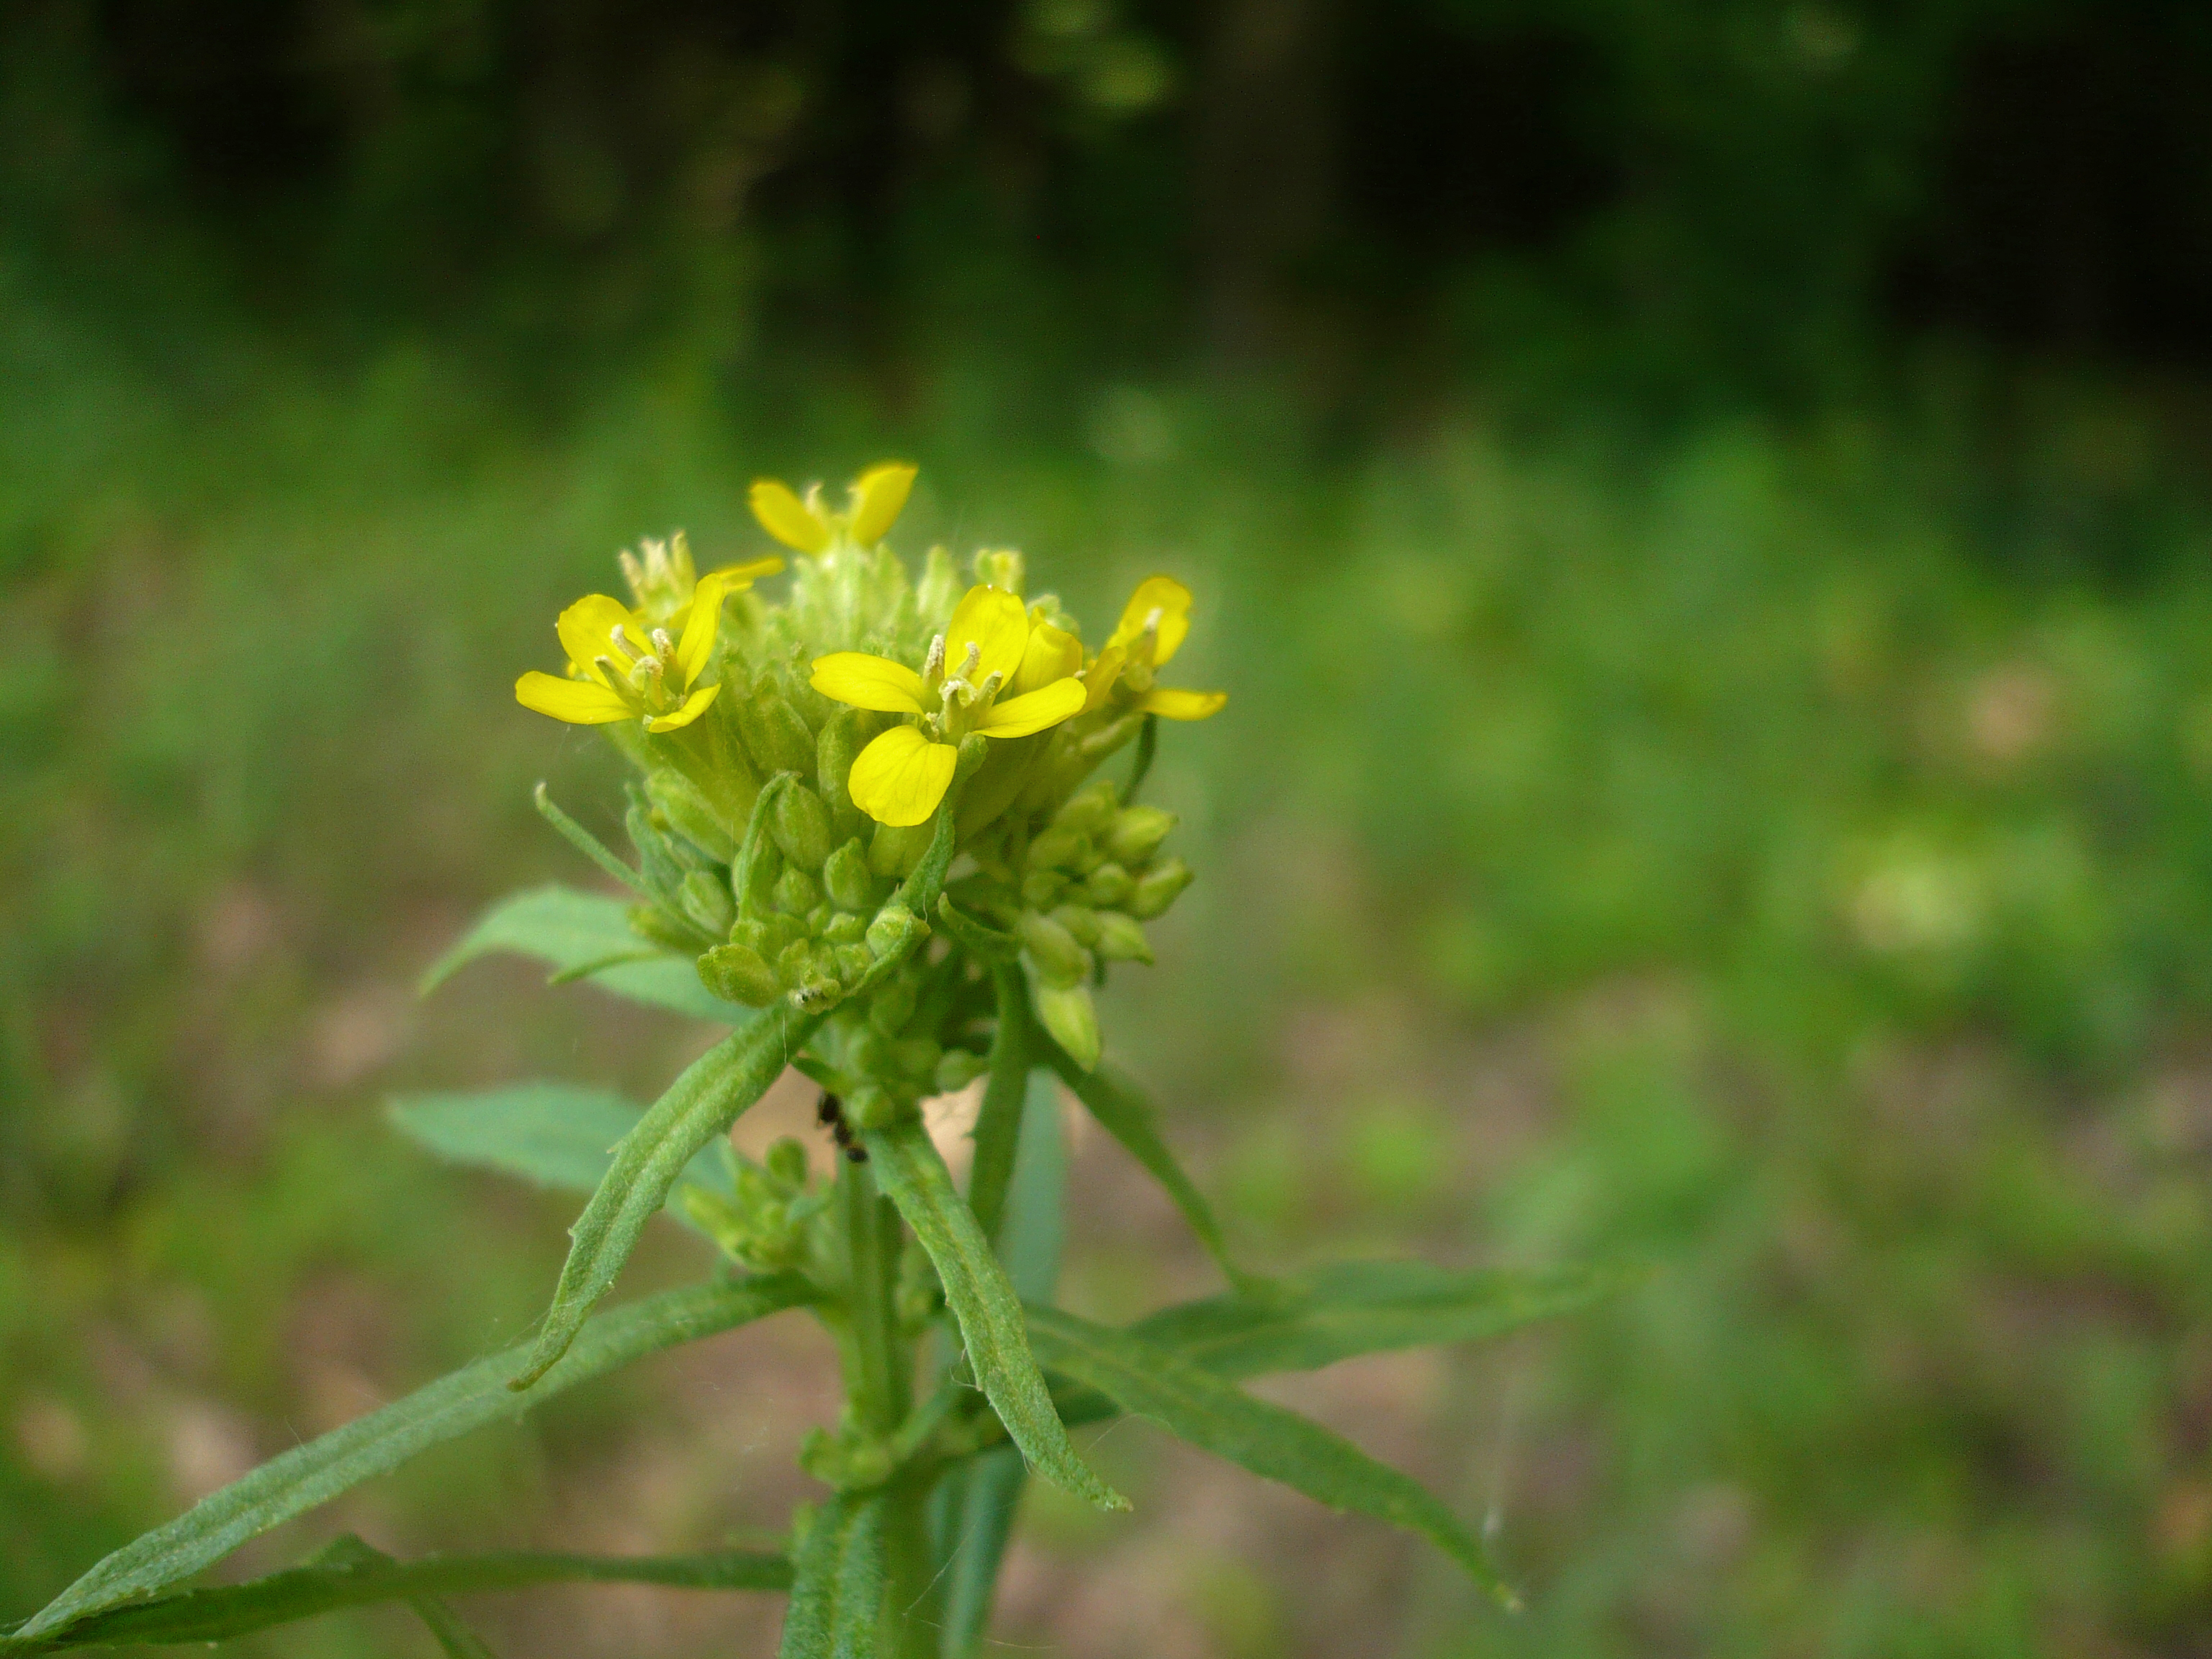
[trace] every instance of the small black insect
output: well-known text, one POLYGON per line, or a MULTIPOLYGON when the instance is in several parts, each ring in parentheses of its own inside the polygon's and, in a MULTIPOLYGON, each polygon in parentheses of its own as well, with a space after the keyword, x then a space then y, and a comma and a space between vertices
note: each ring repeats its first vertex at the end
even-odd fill
POLYGON ((841 1101, 833 1094, 824 1091, 817 1102, 817 1121, 830 1131, 833 1139, 849 1161, 855 1163, 867 1162, 867 1151, 854 1138, 854 1132, 843 1116, 841 1101))

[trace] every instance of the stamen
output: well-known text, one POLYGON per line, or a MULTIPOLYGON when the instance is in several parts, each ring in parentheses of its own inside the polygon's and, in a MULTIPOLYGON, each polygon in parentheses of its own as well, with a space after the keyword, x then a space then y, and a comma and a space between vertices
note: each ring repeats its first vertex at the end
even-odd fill
POLYGON ((933 637, 927 654, 923 672, 926 679, 933 681, 940 678, 944 672, 946 652, 945 636, 939 635, 933 637))
POLYGON ((1002 671, 994 670, 986 678, 979 690, 979 696, 987 702, 995 697, 1003 685, 1005 678, 1002 671))
POLYGON ((651 637, 656 653, 662 658, 672 658, 675 653, 673 644, 667 631, 662 629, 656 629, 652 631, 651 637))
POLYGON ((968 642, 965 656, 959 672, 959 678, 965 679, 973 674, 980 664, 980 643, 972 640, 968 642))
POLYGON ((1164 617, 1164 607, 1154 607, 1148 613, 1144 626, 1144 631, 1157 635, 1164 617))
POLYGON ((610 637, 619 652, 633 659, 640 659, 648 654, 645 650, 630 641, 623 624, 617 623, 610 631, 610 637))

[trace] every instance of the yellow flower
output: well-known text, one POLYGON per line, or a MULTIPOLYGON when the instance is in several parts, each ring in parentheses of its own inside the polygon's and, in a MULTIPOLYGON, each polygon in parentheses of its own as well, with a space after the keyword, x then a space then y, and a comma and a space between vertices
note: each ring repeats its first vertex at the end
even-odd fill
POLYGON ((848 508, 840 514, 822 504, 820 485, 811 486, 804 500, 780 481, 762 479, 753 484, 748 499, 757 519, 773 538, 805 554, 822 554, 842 538, 865 548, 879 542, 902 510, 918 469, 903 463, 883 463, 866 471, 848 489, 848 508))
POLYGON ((653 733, 673 731, 690 723, 712 703, 721 687, 694 684, 712 653, 726 593, 750 586, 756 566, 745 566, 699 578, 684 609, 658 628, 610 596, 590 594, 560 613, 556 630, 570 659, 568 678, 532 671, 516 682, 516 699, 526 708, 572 724, 597 725, 638 717, 653 733))
POLYGON ((814 660, 811 684, 816 690, 853 707, 919 717, 881 733, 854 759, 848 784, 854 803, 875 820, 895 828, 919 824, 931 817, 952 781, 961 738, 972 732, 999 739, 1025 736, 1059 723, 1082 709, 1085 692, 1071 670, 1081 653, 1070 635, 1048 623, 1034 623, 1018 596, 982 585, 970 589, 957 607, 946 631, 933 641, 922 673, 888 659, 855 652, 834 653, 814 660), (1017 693, 1000 702, 1001 690, 1017 693))
POLYGON ((1225 704, 1227 694, 1158 687, 1153 682, 1153 672, 1173 657, 1188 635, 1190 590, 1170 577, 1152 576, 1141 582, 1133 594, 1115 631, 1085 677, 1086 710, 1097 708, 1118 691, 1143 711, 1176 720, 1193 721, 1210 718, 1225 704))

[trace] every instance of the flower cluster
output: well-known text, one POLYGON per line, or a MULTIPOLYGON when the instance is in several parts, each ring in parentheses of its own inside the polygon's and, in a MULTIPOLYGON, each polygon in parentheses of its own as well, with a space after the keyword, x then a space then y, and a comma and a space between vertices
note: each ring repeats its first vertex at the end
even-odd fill
POLYGON ((1025 597, 1022 557, 1005 549, 977 553, 967 583, 945 548, 932 549, 917 580, 883 541, 905 505, 916 471, 893 463, 870 469, 851 488, 843 511, 769 480, 753 486, 754 515, 793 560, 789 591, 774 602, 755 589, 785 564, 769 556, 698 575, 682 536, 621 558, 631 602, 595 593, 564 610, 556 624, 568 672, 524 674, 517 700, 553 719, 605 727, 640 771, 627 820, 646 894, 632 924, 653 945, 692 956, 706 988, 729 1003, 825 1012, 804 1062, 860 1127, 891 1121, 926 1095, 963 1085, 981 1071, 991 1010, 988 959, 1021 960, 1038 1021, 1084 1066, 1096 1063, 1100 1041, 1091 993, 1112 963, 1152 960, 1144 930, 1191 878, 1187 866, 1158 852, 1174 819, 1092 773, 1139 736, 1138 773, 1150 759, 1152 721, 1207 719, 1226 697, 1159 683, 1188 632, 1191 592, 1171 577, 1146 578, 1096 652, 1052 596, 1025 597), (939 915, 917 917, 894 897, 947 817, 959 855, 939 915), (935 929, 943 945, 915 951, 914 934, 935 929))

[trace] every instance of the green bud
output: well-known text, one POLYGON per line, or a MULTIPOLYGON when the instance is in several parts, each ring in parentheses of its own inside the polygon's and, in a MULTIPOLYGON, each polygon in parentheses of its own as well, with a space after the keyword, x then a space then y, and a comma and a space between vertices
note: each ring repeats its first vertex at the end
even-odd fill
POLYGON ((1101 779, 1071 796, 1054 815, 1054 828, 1065 829, 1080 836, 1095 836, 1106 829, 1115 815, 1116 801, 1115 788, 1110 781, 1101 779))
POLYGON ((936 1067, 933 1080, 938 1093, 952 1093, 967 1087, 988 1069, 988 1058, 972 1052, 957 1048, 946 1050, 940 1058, 936 1067))
POLYGON ((777 845, 793 866, 810 871, 820 871, 835 845, 829 810, 820 796, 803 782, 789 782, 776 794, 770 810, 769 830, 777 845))
POLYGON ((844 994, 842 986, 833 978, 819 977, 806 980, 787 992, 787 1000, 791 1006, 800 1012, 811 1013, 831 1008, 842 1000, 844 994))
POLYGON ((1126 902, 1134 890, 1134 882, 1121 864, 1109 861, 1100 864, 1089 873, 1083 884, 1084 893, 1094 904, 1110 908, 1126 902))
POLYGON ((1079 830, 1055 824, 1031 840, 1027 858, 1030 869, 1077 870, 1086 866, 1094 856, 1089 839, 1079 830))
POLYGON ((939 1044, 926 1036, 897 1041, 890 1045, 890 1057, 892 1066, 897 1073, 921 1084, 932 1082, 942 1052, 939 1044))
POLYGON ((932 822, 903 828, 878 824, 873 833, 868 850, 867 866, 875 876, 889 878, 902 878, 914 869, 926 851, 934 830, 932 822))
POLYGON ((773 893, 773 902, 775 908, 788 915, 803 916, 823 902, 819 886, 812 876, 796 867, 787 867, 777 879, 773 893))
POLYGON ((775 960, 775 969, 781 983, 787 988, 793 988, 805 982, 813 972, 812 944, 805 939, 794 939, 785 946, 775 960))
POLYGON ((808 937, 817 939, 823 938, 831 920, 838 914, 827 902, 817 903, 807 912, 803 919, 805 932, 808 937))
POLYGON ((887 1071, 890 1050, 888 1039, 865 1024, 850 1035, 838 1061, 842 1069, 865 1078, 879 1078, 887 1071))
POLYGON ((817 744, 817 790, 829 807, 839 834, 852 835, 866 819, 851 800, 848 786, 850 767, 862 747, 866 714, 857 708, 840 707, 825 723, 817 744))
POLYGON ((655 906, 642 904, 629 908, 628 919, 632 930, 648 941, 687 954, 697 949, 697 940, 676 924, 655 906))
POLYGON ((839 957, 839 950, 850 947, 835 947, 816 941, 809 946, 811 969, 808 978, 830 981, 837 983, 842 992, 845 976, 839 957))
POLYGON ((743 825, 731 826, 687 776, 673 770, 659 770, 647 776, 645 791, 660 814, 688 840, 718 863, 727 864, 734 859, 743 825))
POLYGON ((769 921, 745 919, 734 922, 728 933, 729 943, 745 946, 766 960, 773 957, 787 941, 781 932, 769 921))
POLYGON ((823 883, 832 900, 843 909, 858 912, 868 909, 874 899, 876 884, 860 840, 855 836, 834 850, 823 864, 823 883))
POLYGON ((736 919, 736 908, 729 887, 719 874, 701 871, 688 871, 678 887, 678 902, 684 912, 709 934, 725 936, 736 919))
POLYGON ((1172 858, 1156 866, 1138 881, 1127 909, 1139 920, 1152 920, 1163 914, 1194 878, 1194 873, 1181 858, 1172 858))
POLYGON ((775 690, 772 680, 763 676, 752 696, 741 698, 737 706, 739 731, 745 746, 765 775, 790 770, 806 776, 817 771, 817 739, 795 709, 775 690))
POLYGON ((1150 964, 1155 958, 1142 926, 1130 916, 1117 911, 1095 912, 1098 929, 1095 949, 1102 958, 1108 961, 1134 961, 1150 964))
POLYGON ((870 925, 865 936, 866 945, 878 959, 893 954, 916 939, 927 937, 929 930, 921 918, 901 904, 886 904, 870 925))
POLYGON ((773 1180, 787 1191, 803 1191, 808 1183, 810 1164, 807 1151, 803 1143, 793 1138, 783 1137, 773 1143, 767 1151, 764 1160, 765 1170, 773 1180))
POLYGON ((1091 970, 1092 958, 1064 927, 1048 918, 1031 911, 1024 911, 1017 921, 1017 930, 1024 947, 1046 982, 1060 986, 1079 983, 1091 970))
POLYGON ((1024 875, 1020 890, 1021 900, 1029 908, 1040 910, 1048 909, 1066 885, 1066 878, 1057 872, 1033 867, 1024 875))
POLYGON ((848 943, 834 945, 834 958, 839 979, 848 987, 854 985, 874 966, 875 956, 864 943, 848 943))
POLYGON ((725 944, 703 953, 696 959, 696 970, 702 984, 714 995, 726 1001, 757 1008, 773 1004, 782 988, 777 975, 758 953, 741 944, 725 944))
POLYGON ((1036 1010, 1042 1024, 1084 1071, 1094 1069, 1100 1054, 1100 1034, 1095 1006, 1089 988, 1079 983, 1065 987, 1037 986, 1035 994, 1036 1010))
POLYGON ((857 943, 864 938, 866 923, 863 917, 849 910, 833 911, 826 917, 819 936, 829 944, 840 945, 857 943))
POLYGON ((1019 550, 1012 549, 979 550, 974 557, 973 567, 976 581, 1018 596, 1023 593, 1025 579, 1025 567, 1024 556, 1019 550))
POLYGON ((1177 821, 1175 815, 1156 807, 1139 804, 1122 810, 1115 817, 1106 838, 1106 848, 1109 855, 1126 867, 1139 868, 1147 861, 1177 821))
POLYGON ((1068 933, 1078 944, 1087 949, 1096 947, 1099 936, 1099 917, 1096 910, 1085 904, 1067 903, 1054 908, 1049 916, 1068 933))
POLYGON ((743 860, 732 871, 732 881, 739 907, 746 915, 758 916, 771 908, 775 901, 775 888, 782 867, 781 858, 772 845, 764 842, 757 847, 749 865, 743 860))
POLYGON ((743 1259, 751 1242, 744 1218, 724 1197, 707 1188, 688 1182, 679 1189, 678 1200, 687 1219, 728 1255, 743 1259))
POLYGON ((843 1100, 846 1118, 857 1129, 878 1130, 892 1127, 902 1115, 897 1103, 887 1091, 874 1084, 864 1082, 854 1089, 843 1100))
POLYGON ((868 1023, 885 1036, 896 1036, 913 1015, 918 993, 911 981, 902 975, 888 980, 872 997, 867 1013, 868 1023))

